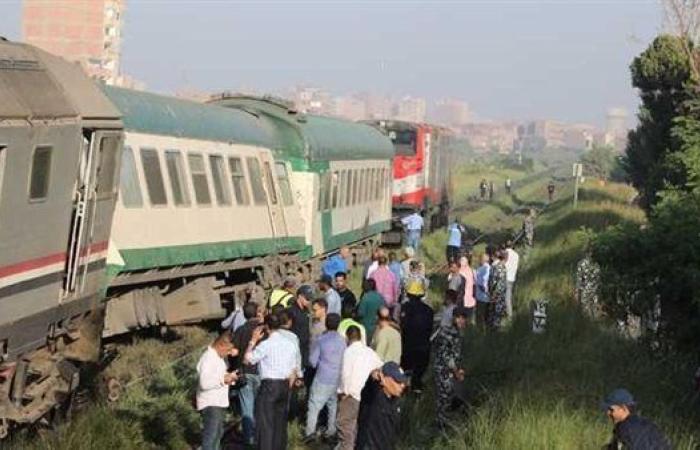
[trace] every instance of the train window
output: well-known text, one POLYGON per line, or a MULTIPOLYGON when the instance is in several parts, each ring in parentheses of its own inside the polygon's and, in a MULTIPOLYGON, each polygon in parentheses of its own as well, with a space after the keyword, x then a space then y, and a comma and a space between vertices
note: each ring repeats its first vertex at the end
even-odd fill
POLYGON ((210 155, 209 158, 216 198, 219 205, 231 205, 231 196, 227 185, 224 181, 226 176, 223 157, 219 155, 210 155))
POLYGON ((268 203, 262 180, 262 174, 259 162, 256 157, 248 157, 246 159, 249 172, 254 202, 259 205, 268 203))
POLYGON ((32 162, 29 191, 29 199, 33 201, 45 199, 48 194, 51 166, 52 146, 40 146, 35 149, 32 162))
POLYGON ((390 132, 390 136, 395 148, 395 154, 402 156, 416 156, 416 131, 408 129, 406 130, 393 130, 390 132))
POLYGON ((346 186, 346 190, 345 205, 348 207, 352 206, 352 202, 353 180, 353 171, 349 169, 346 173, 347 181, 346 186))
POLYGON ((361 171, 359 170, 354 170, 354 177, 353 198, 353 205, 356 205, 359 201, 359 193, 361 186, 361 171))
POLYGON ((192 182, 193 183, 195 198, 197 204, 204 205, 211 205, 211 199, 206 171, 203 156, 200 154, 188 154, 188 160, 192 182))
POLYGON ((345 201, 347 186, 347 170, 340 171, 339 192, 338 207, 341 208, 345 206, 345 201))
POLYGON ((338 207, 339 185, 339 172, 335 170, 332 174, 331 183, 331 201, 330 207, 334 209, 338 207))
POLYGON ((120 177, 120 192, 123 205, 127 208, 134 208, 141 207, 143 204, 141 189, 137 173, 136 162, 131 147, 126 146, 123 150, 120 177))
POLYGON ((189 206, 190 202, 189 191, 187 187, 183 158, 181 152, 176 150, 165 151, 165 159, 173 195, 173 199, 176 206, 189 206))
POLYGON ((372 168, 369 173, 370 173, 368 189, 367 201, 372 201, 376 196, 376 169, 372 168))
POLYGON ((368 169, 363 169, 362 172, 362 188, 360 196, 360 202, 363 203, 366 201, 367 194, 368 188, 368 183, 369 185, 368 178, 369 173, 368 169))
POLYGON ((6 146, 0 145, 0 199, 2 198, 3 178, 4 173, 6 164, 5 162, 6 160, 6 146))
POLYGON ((228 159, 231 176, 232 184, 237 203, 240 205, 248 205, 250 201, 248 193, 248 189, 242 160, 239 158, 234 158, 232 157, 228 159))
POLYGON ((146 185, 150 200, 152 205, 166 205, 167 201, 158 153, 155 149, 149 148, 141 148, 140 153, 145 177, 146 181, 146 185))
POLYGON ((271 197, 272 204, 278 204, 277 193, 274 184, 274 180, 269 162, 264 162, 265 172, 265 176, 267 183, 268 191, 271 197))
POLYGON ((278 182, 281 193, 283 202, 285 206, 289 206, 293 205, 293 200, 289 178, 288 172, 285 163, 279 162, 275 164, 278 182))
POLYGON ((326 201, 327 190, 326 189, 326 173, 319 174, 319 188, 318 207, 318 211, 323 211, 325 207, 326 201))
POLYGON ((104 136, 100 142, 100 162, 98 178, 98 193, 112 193, 115 191, 116 165, 120 140, 119 136, 104 136))

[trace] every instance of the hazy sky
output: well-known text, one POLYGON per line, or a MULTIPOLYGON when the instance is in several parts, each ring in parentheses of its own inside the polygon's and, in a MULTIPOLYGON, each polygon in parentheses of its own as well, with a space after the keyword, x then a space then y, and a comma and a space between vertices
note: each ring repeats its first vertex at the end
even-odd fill
MULTIPOLYGON (((453 97, 466 100, 479 117, 499 119, 551 118, 602 123, 607 106, 624 105, 633 115, 638 101, 630 85, 628 67, 631 59, 643 49, 659 30, 661 11, 657 2, 640 0, 458 1, 320 0, 316 1, 127 0, 123 47, 123 72, 145 82, 150 90, 169 92, 185 87, 209 90, 235 89, 242 86, 263 91, 279 91, 299 83, 318 85, 339 94, 359 91, 420 96, 430 98, 453 97)), ((0 35, 20 39, 21 0, 0 0, 0 35)))

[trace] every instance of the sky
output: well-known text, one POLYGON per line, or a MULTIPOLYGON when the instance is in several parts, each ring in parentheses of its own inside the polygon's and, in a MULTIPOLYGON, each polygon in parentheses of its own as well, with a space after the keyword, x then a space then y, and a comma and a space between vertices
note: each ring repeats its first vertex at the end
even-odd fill
MULTIPOLYGON (((263 92, 280 92, 300 83, 325 88, 337 95, 364 91, 398 96, 411 95, 435 100, 448 97, 465 100, 479 119, 518 120, 545 118, 602 125, 607 107, 624 106, 633 117, 639 100, 629 81, 629 65, 634 56, 640 53, 659 31, 663 15, 658 2, 653 0, 480 0, 394 0, 246 0, 127 0, 123 38, 122 72, 146 83, 148 90, 167 93, 185 88, 206 91, 235 90, 242 87, 263 92)), ((0 34, 11 39, 21 39, 21 0, 0 0, 0 34)))

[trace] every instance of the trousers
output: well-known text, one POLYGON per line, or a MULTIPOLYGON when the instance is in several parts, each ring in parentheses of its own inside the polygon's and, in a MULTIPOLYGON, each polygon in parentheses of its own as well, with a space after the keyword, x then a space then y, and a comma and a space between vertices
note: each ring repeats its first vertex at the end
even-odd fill
POLYGON ((239 395, 239 399, 241 411, 243 433, 245 441, 250 444, 255 438, 255 416, 254 414, 256 397, 261 383, 260 375, 250 374, 246 374, 246 385, 240 388, 239 395))
POLYGON ((421 236, 421 230, 408 230, 406 238, 407 242, 406 241, 407 245, 411 247, 417 252, 419 248, 420 244, 421 236))
POLYGON ((280 380, 262 379, 255 403, 255 416, 257 448, 260 450, 279 450, 287 448, 287 407, 289 395, 289 383, 287 379, 280 380))
POLYGON ((511 319, 513 315, 513 294, 514 282, 508 281, 507 283, 505 297, 506 315, 508 319, 511 319))
POLYGON ((328 407, 328 425, 326 434, 330 436, 336 433, 337 395, 337 385, 325 384, 315 381, 311 386, 309 399, 305 435, 313 435, 316 431, 319 414, 325 405, 328 407))
POLYGON ((339 442, 335 450, 354 450, 357 430, 357 424, 360 406, 360 402, 351 396, 346 396, 339 401, 338 408, 337 422, 339 442))
POLYGON ((202 443, 202 450, 217 450, 221 449, 221 440, 223 436, 224 426, 224 421, 226 408, 213 406, 209 406, 200 411, 203 420, 202 443))

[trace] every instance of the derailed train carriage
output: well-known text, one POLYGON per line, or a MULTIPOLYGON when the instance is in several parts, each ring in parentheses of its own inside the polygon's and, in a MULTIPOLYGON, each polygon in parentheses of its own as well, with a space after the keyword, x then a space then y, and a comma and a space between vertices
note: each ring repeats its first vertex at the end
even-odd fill
POLYGON ((115 213, 108 272, 114 276, 109 283, 105 335, 110 336, 146 326, 191 323, 224 316, 229 309, 249 298, 263 299, 264 291, 278 285, 288 274, 297 274, 301 280, 312 281, 319 272, 320 260, 342 245, 350 245, 356 254, 364 254, 390 224, 391 203, 390 190, 392 147, 384 135, 365 125, 323 117, 300 115, 281 102, 247 97, 224 97, 209 105, 106 86, 105 92, 123 114, 126 132, 121 174, 121 196, 115 213))
POLYGON ((0 438, 7 434, 11 424, 35 422, 72 395, 78 384, 81 364, 98 359, 102 338, 152 326, 194 323, 223 317, 235 302, 257 298, 291 272, 308 281, 317 276, 322 259, 343 245, 349 245, 356 255, 364 255, 390 225, 392 142, 372 127, 341 120, 298 114, 286 104, 265 99, 225 97, 210 105, 111 87, 97 87, 77 66, 29 46, 0 41, 0 438))
POLYGON ((95 361, 99 354, 103 315, 100 298, 104 286, 105 260, 116 195, 116 185, 122 129, 119 113, 94 83, 75 65, 30 46, 0 40, 0 439, 8 434, 11 423, 35 422, 69 396, 79 381, 80 362, 95 361))

